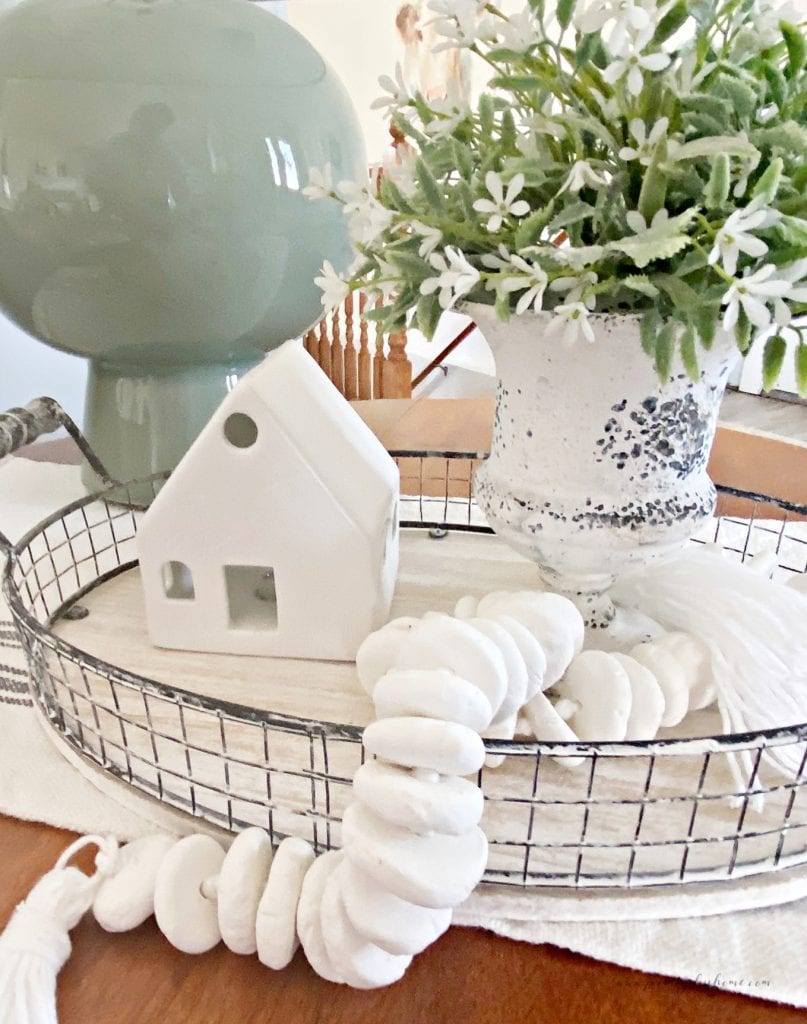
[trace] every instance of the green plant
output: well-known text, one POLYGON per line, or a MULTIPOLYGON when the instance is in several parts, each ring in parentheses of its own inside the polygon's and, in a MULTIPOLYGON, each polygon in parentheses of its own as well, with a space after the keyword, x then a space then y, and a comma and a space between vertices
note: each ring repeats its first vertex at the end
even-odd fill
POLYGON ((691 376, 698 374, 698 346, 710 347, 719 325, 733 333, 742 352, 762 333, 776 334, 765 348, 765 384, 771 386, 781 366, 786 332, 794 333, 798 385, 807 394, 807 336, 796 318, 807 310, 807 46, 797 15, 766 0, 560 0, 551 18, 541 0, 531 0, 514 16, 480 0, 430 0, 445 45, 464 49, 488 65, 490 80, 474 109, 461 94, 429 102, 402 79, 381 78, 393 124, 406 140, 400 162, 383 173, 379 189, 330 181, 326 168, 305 191, 344 203, 358 259, 343 279, 327 264, 319 281, 329 306, 357 287, 383 295, 383 304, 366 315, 393 331, 413 322, 430 337, 443 311, 462 301, 494 303, 500 318, 550 308, 567 338, 591 334, 590 311, 638 311, 643 317, 643 345, 663 376, 677 347, 691 376))

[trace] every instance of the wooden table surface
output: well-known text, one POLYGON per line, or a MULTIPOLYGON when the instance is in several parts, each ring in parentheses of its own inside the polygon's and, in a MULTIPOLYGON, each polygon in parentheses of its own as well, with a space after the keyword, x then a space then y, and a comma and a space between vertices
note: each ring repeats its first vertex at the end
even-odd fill
MULTIPOLYGON (((785 1024, 805 1020, 803 1012, 719 989, 624 969, 551 947, 521 944, 474 929, 455 928, 417 958, 403 980, 391 988, 374 992, 357 992, 322 981, 311 971, 300 952, 289 969, 276 974, 262 967, 255 957, 237 957, 221 947, 201 957, 187 957, 170 948, 151 921, 127 935, 109 936, 88 916, 73 933, 74 953, 59 978, 60 1024, 296 1024, 563 1024, 567 1021, 583 1024, 668 1024, 708 1024, 730 1020, 734 1024, 785 1024)), ((0 816, 0 928, 16 905, 74 837, 69 833, 0 816)), ((420 429, 433 410, 374 403, 375 410, 359 410, 393 446, 415 448, 413 433, 400 427, 407 418, 420 429)), ((462 435, 472 451, 489 428, 489 411, 478 406, 469 426, 468 409, 455 408, 440 444, 462 435)), ((430 434, 430 447, 440 446, 430 434)))

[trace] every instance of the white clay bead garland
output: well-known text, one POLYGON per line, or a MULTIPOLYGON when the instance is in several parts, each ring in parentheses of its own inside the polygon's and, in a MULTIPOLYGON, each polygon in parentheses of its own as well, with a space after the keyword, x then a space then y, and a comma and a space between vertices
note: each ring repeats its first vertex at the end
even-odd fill
POLYGON ((506 666, 499 650, 493 642, 463 621, 442 614, 428 613, 411 631, 399 655, 396 667, 402 669, 448 669, 479 688, 489 701, 493 715, 497 713, 506 694, 508 684, 506 666))
POLYGON ((498 592, 480 599, 477 614, 482 617, 491 617, 497 615, 507 615, 522 623, 536 638, 543 648, 547 661, 547 667, 544 679, 544 687, 548 688, 558 681, 576 653, 582 650, 584 635, 584 624, 580 613, 573 603, 560 595, 549 593, 527 592, 510 593, 498 592))
POLYGON ((665 708, 661 723, 663 727, 675 726, 683 719, 689 708, 689 687, 684 669, 675 656, 668 649, 653 640, 636 646, 629 651, 629 655, 652 672, 664 694, 665 708))
POLYGON ((261 828, 254 827, 245 830, 237 835, 226 854, 217 884, 218 919, 222 938, 226 946, 235 954, 248 955, 257 952, 256 921, 258 907, 268 880, 273 853, 271 841, 267 833, 261 828))
POLYGON ((104 879, 97 892, 93 904, 93 913, 99 925, 108 932, 124 932, 136 928, 150 917, 154 910, 154 897, 157 873, 165 855, 177 842, 176 837, 165 835, 152 835, 135 840, 118 850, 115 874, 104 879))
POLYGON ((365 871, 382 887, 402 899, 424 907, 437 908, 455 907, 467 899, 482 877, 487 862, 488 848, 486 836, 478 827, 460 836, 435 834, 419 836, 408 830, 390 824, 360 804, 353 803, 344 813, 342 832, 345 854, 356 866, 365 871))
POLYGON ((655 738, 664 716, 665 700, 663 692, 654 674, 644 665, 627 655, 614 652, 611 656, 616 659, 627 675, 631 688, 631 707, 625 735, 625 740, 649 740, 655 738))
POLYGON ((343 979, 336 969, 327 952, 322 934, 321 915, 322 901, 326 884, 330 876, 344 857, 342 851, 329 851, 316 858, 304 877, 297 910, 297 929, 299 938, 308 962, 318 975, 326 980, 342 984, 343 979))
POLYGON ((377 719, 410 716, 418 716, 456 722, 477 732, 485 728, 491 720, 492 710, 487 697, 475 686, 454 673, 444 669, 393 669, 379 679, 372 694, 377 719))
POLYGON ((632 698, 631 685, 626 671, 611 654, 600 651, 585 651, 574 658, 556 689, 558 695, 576 703, 579 707, 569 720, 569 726, 582 741, 620 741, 625 739, 631 708, 632 698))
POLYGON ((353 792, 356 799, 389 823, 421 834, 436 832, 453 835, 461 835, 476 826, 481 819, 484 807, 484 797, 479 787, 467 779, 456 777, 438 777, 436 782, 423 779, 415 772, 401 766, 370 760, 359 768, 353 779, 353 792))
POLYGON ((343 861, 331 873, 324 888, 320 914, 323 944, 331 964, 344 983, 359 989, 372 989, 392 984, 402 977, 412 960, 412 956, 391 954, 368 940, 355 929, 346 912, 343 900, 343 880, 340 876, 343 861))
POLYGON ((368 635, 359 648, 356 657, 356 665, 359 681, 367 693, 372 696, 376 683, 384 675, 395 665, 399 654, 407 642, 410 631, 419 623, 419 619, 411 617, 402 617, 390 621, 380 629, 368 635))
POLYGON ((467 620, 469 625, 490 639, 497 647, 503 657, 507 679, 507 689, 501 705, 492 718, 492 724, 497 724, 514 718, 525 702, 529 682, 525 661, 515 641, 505 628, 497 622, 480 618, 467 620))
POLYGON ((259 960, 266 966, 274 970, 284 969, 291 961, 299 945, 296 920, 299 900, 304 878, 315 859, 314 851, 308 843, 298 838, 290 837, 283 840, 274 853, 268 879, 257 909, 255 925, 256 943, 259 960))
POLYGON ((336 873, 342 882, 342 900, 347 916, 358 933, 387 952, 398 955, 416 955, 437 940, 451 925, 452 909, 437 909, 421 907, 401 899, 381 887, 366 873, 345 858, 336 873))
POLYGON ((684 671, 689 692, 688 711, 701 710, 714 702, 717 695, 713 676, 710 651, 704 642, 689 634, 675 631, 665 634, 652 642, 655 648, 665 650, 677 659, 684 671))
POLYGON ((218 878, 226 853, 219 843, 207 835, 191 835, 182 839, 167 851, 157 871, 154 896, 154 914, 158 927, 171 944, 181 951, 190 954, 201 954, 215 947, 221 939, 216 902, 214 894, 205 895, 206 884, 218 878))
POLYGON ((390 763, 407 767, 428 769, 443 775, 467 776, 477 772, 483 765, 485 754, 483 742, 478 733, 460 724, 424 718, 404 717, 377 720, 365 729, 363 741, 366 751, 390 763))
POLYGON ((532 633, 521 623, 509 616, 503 615, 495 615, 490 620, 505 629, 514 641, 524 661, 527 677, 527 687, 525 695, 525 703, 531 699, 537 693, 545 689, 545 681, 547 669, 547 658, 541 645, 532 633))

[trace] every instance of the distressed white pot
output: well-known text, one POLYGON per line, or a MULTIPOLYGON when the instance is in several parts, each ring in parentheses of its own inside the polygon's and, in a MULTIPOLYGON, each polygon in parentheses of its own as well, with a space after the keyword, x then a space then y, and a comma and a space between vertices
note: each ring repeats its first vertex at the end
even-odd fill
POLYGON ((593 313, 594 343, 581 338, 569 347, 551 329, 551 312, 514 317, 508 324, 500 323, 492 307, 474 304, 466 307, 494 351, 498 377, 496 413, 491 457, 476 474, 476 497, 491 526, 506 542, 537 563, 540 575, 549 586, 572 597, 593 629, 611 627, 615 612, 607 593, 618 574, 674 554, 714 511, 715 491, 706 471, 722 397, 736 350, 732 337, 719 332, 710 352, 699 352, 701 380, 692 382, 676 358, 670 380, 661 386, 653 364, 641 349, 638 316, 593 313))

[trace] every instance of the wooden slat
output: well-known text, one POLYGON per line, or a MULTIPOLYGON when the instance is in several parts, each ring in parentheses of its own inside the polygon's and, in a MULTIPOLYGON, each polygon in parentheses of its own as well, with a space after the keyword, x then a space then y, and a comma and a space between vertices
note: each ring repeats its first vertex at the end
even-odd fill
POLYGON ((341 328, 340 310, 338 306, 333 312, 331 318, 331 336, 332 340, 331 351, 331 370, 329 376, 339 392, 344 395, 344 353, 341 328))
POLYGON ((330 379, 331 373, 331 344, 328 333, 327 319, 323 319, 318 326, 319 340, 319 365, 330 379))
POLYGON ((391 335, 389 339, 389 354, 383 365, 382 378, 382 396, 387 399, 410 398, 412 389, 412 365, 406 354, 406 348, 407 336, 405 330, 391 335))
MULTIPOLYGON (((360 319, 360 345, 358 357, 358 399, 363 400, 369 400, 373 397, 372 378, 372 361, 369 346, 369 326, 366 320, 360 319)), ((362 293, 359 300, 359 309, 361 314, 365 309, 368 301, 366 295, 362 293)))
POLYGON ((316 329, 312 329, 307 332, 304 337, 304 346, 307 352, 315 359, 319 362, 319 337, 316 329))
POLYGON ((357 359, 357 352, 354 335, 355 328, 354 323, 354 293, 350 293, 345 301, 344 309, 345 313, 345 325, 344 332, 345 336, 344 355, 344 387, 343 392, 346 398, 351 401, 358 398, 357 359))
POLYGON ((372 372, 372 395, 373 399, 380 399, 384 397, 383 382, 383 378, 385 358, 385 338, 383 333, 380 329, 376 328, 375 352, 373 357, 372 372))

